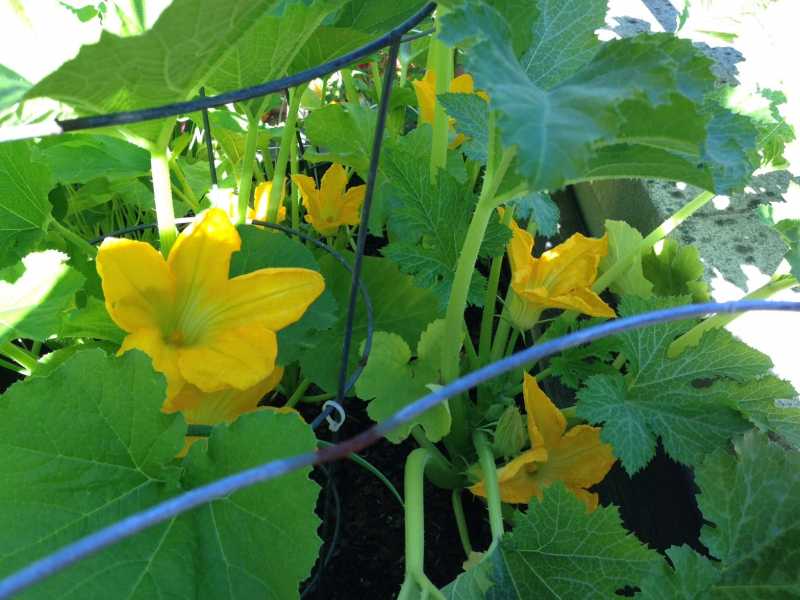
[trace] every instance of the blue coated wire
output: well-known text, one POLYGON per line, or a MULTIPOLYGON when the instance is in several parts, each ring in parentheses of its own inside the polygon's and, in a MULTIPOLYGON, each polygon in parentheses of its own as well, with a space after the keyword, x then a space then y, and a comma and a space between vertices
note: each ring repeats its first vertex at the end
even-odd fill
POLYGON ((304 467, 338 460, 375 442, 394 429, 411 421, 421 414, 451 397, 464 393, 484 382, 520 367, 582 344, 627 331, 661 323, 701 316, 713 313, 733 313, 749 311, 800 311, 800 302, 744 300, 739 302, 695 304, 650 312, 611 321, 533 346, 461 377, 416 401, 395 413, 387 420, 370 428, 362 433, 338 444, 307 453, 269 462, 223 478, 194 489, 123 519, 64 547, 18 571, 0 582, 0 600, 7 598, 60 571, 80 560, 152 526, 165 521, 201 505, 229 495, 239 490, 280 476, 304 467))

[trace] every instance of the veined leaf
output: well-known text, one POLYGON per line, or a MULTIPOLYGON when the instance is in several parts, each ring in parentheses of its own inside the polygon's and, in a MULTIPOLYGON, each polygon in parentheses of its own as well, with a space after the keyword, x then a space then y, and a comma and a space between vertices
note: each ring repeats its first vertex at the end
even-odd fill
POLYGON ((136 146, 115 138, 99 135, 70 134, 52 138, 45 138, 37 148, 40 158, 52 169, 54 180, 62 184, 73 183, 84 183, 99 177, 111 179, 146 176, 150 171, 150 159, 148 153, 136 146))
MULTIPOLYGON (((505 145, 518 147, 518 173, 528 180, 532 191, 555 190, 567 183, 612 176, 674 178, 679 171, 682 179, 696 169, 692 182, 720 193, 742 186, 754 168, 755 129, 743 118, 717 107, 705 107, 704 98, 715 86, 709 60, 692 47, 690 42, 664 33, 604 42, 594 53, 593 42, 586 41, 560 56, 557 46, 561 38, 554 34, 535 51, 540 54, 556 53, 565 73, 580 64, 591 51, 595 55, 567 78, 557 82, 546 73, 533 72, 552 87, 548 89, 534 82, 515 56, 510 43, 510 29, 499 13, 479 0, 469 0, 443 18, 442 38, 446 43, 470 46, 465 58, 467 69, 475 76, 476 86, 487 91, 498 114, 498 123, 505 145), (687 129, 674 125, 685 121, 704 125, 687 138, 687 129), (666 169, 647 152, 652 147, 669 160, 666 169), (638 153, 640 147, 646 152, 640 161, 638 153), (645 124, 650 131, 640 131, 645 124)), ((547 27, 542 15, 536 26, 547 27)))
MULTIPOLYGON (((0 572, 4 576, 64 545, 178 493, 263 462, 316 449, 314 433, 297 415, 264 411, 243 416, 233 424, 216 427, 209 440, 195 443, 181 466, 173 460, 183 446, 186 427, 180 415, 160 412, 165 394, 164 378, 152 370, 149 358, 136 350, 118 358, 108 358, 100 349, 77 352, 47 376, 30 378, 11 387, 0 399, 0 528, 0 572)), ((39 583, 25 594, 29 598, 105 599, 110 595, 132 598, 298 598, 298 583, 308 575, 321 542, 315 533, 320 520, 313 514, 319 487, 308 479, 308 468, 270 482, 243 490, 143 531, 39 583)))
POLYGON ((488 155, 488 124, 489 108, 487 102, 475 94, 453 93, 446 93, 438 96, 437 98, 444 108, 448 115, 455 119, 457 131, 467 136, 467 140, 458 148, 470 158, 482 163, 486 162, 488 155))
MULTIPOLYGON (((609 252, 601 261, 599 267, 599 274, 603 273, 624 257, 634 252, 638 252, 643 238, 640 232, 623 221, 606 220, 604 225, 609 238, 609 252)), ((610 287, 611 291, 619 295, 628 294, 646 298, 652 296, 653 284, 643 275, 641 254, 639 254, 630 267, 613 282, 610 287)))
POLYGON ((670 547, 666 552, 672 564, 672 568, 664 561, 656 565, 650 576, 641 582, 641 593, 636 596, 642 600, 671 600, 677 598, 697 600, 704 600, 711 597, 709 594, 711 587, 720 577, 719 572, 711 561, 705 557, 699 555, 687 546, 670 547))
POLYGON ((713 598, 749 599, 788 598, 800 596, 800 571, 797 567, 800 549, 800 512, 796 509, 800 502, 800 452, 786 450, 769 440, 764 433, 750 432, 734 442, 735 455, 723 448, 715 452, 696 471, 696 480, 701 490, 698 503, 705 519, 714 525, 703 526, 700 540, 720 562, 721 577, 713 589, 713 598))
POLYGON ((30 254, 23 259, 24 273, 12 283, 0 281, 0 343, 16 338, 25 338, 42 342, 60 330, 62 316, 73 302, 75 293, 82 285, 84 278, 66 263, 68 256, 54 250, 49 250, 30 254))
MULTIPOLYGON (((588 379, 585 387, 578 392, 577 414, 593 423, 604 422, 601 439, 613 445, 615 454, 629 474, 636 473, 653 458, 658 436, 671 457, 684 464, 698 465, 709 452, 727 445, 730 439, 748 429, 748 424, 738 411, 737 396, 749 394, 772 365, 768 357, 740 342, 724 329, 705 333, 699 344, 674 359, 667 358, 667 349, 671 342, 693 324, 687 321, 654 325, 621 334, 619 338, 621 352, 628 361, 627 374, 597 375, 588 379)), ((645 299, 629 296, 623 298, 619 308, 619 315, 626 316, 672 305, 676 299, 645 299)))
MULTIPOLYGON (((100 114, 125 110, 147 108, 191 99, 215 69, 224 63, 232 48, 251 30, 256 27, 264 14, 278 5, 278 0, 176 0, 162 12, 151 29, 137 36, 123 38, 104 31, 98 43, 82 47, 77 57, 67 62, 33 87, 25 97, 46 96, 68 104, 79 114, 100 114)), ((174 124, 172 119, 130 125, 127 130, 139 144, 155 143, 174 124)))
POLYGON ((47 230, 51 217, 51 206, 48 200, 48 193, 52 186, 51 174, 46 166, 32 161, 31 143, 22 141, 0 144, 0 269, 13 264, 24 256, 40 242, 47 230))
POLYGON ((32 84, 12 70, 0 64, 0 112, 12 106, 21 100, 32 84))
MULTIPOLYGON (((468 190, 446 171, 440 171, 435 183, 431 182, 428 163, 424 158, 430 151, 430 128, 426 126, 388 144, 381 165, 382 172, 387 176, 397 194, 399 202, 389 208, 393 226, 403 235, 391 237, 390 243, 381 251, 404 271, 413 275, 420 286, 433 289, 443 308, 448 300, 458 258, 462 248, 476 199, 468 190)), ((501 224, 498 217, 493 214, 479 252, 482 257, 498 256, 505 251, 505 245, 510 237, 510 230, 501 224)), ((476 305, 482 305, 485 294, 485 278, 476 271, 472 279, 468 301, 476 305)))
POLYGON ((321 149, 318 153, 311 148, 306 151, 306 158, 310 160, 337 162, 354 168, 362 178, 366 179, 372 148, 376 117, 375 112, 359 105, 350 104, 332 104, 311 112, 305 121, 305 130, 311 143, 321 149))
POLYGON ((666 238, 658 254, 653 248, 640 259, 644 275, 653 284, 653 292, 660 296, 667 296, 690 295, 695 302, 703 302, 709 300, 708 285, 703 281, 704 267, 696 247, 692 246, 681 246, 676 240, 666 238))
MULTIPOLYGON (((365 256, 362 271, 362 279, 372 303, 375 330, 398 334, 408 344, 415 344, 428 324, 439 316, 438 303, 430 290, 416 287, 412 278, 401 273, 391 260, 365 256)), ((346 310, 341 308, 338 320, 333 327, 310 340, 311 346, 299 357, 304 374, 327 392, 336 392, 345 327, 346 310)), ((340 307, 346 307, 349 301, 351 274, 329 256, 323 256, 319 261, 326 284, 326 289, 331 291, 340 307)), ((366 336, 367 330, 366 309, 359 295, 355 316, 351 349, 348 359, 348 373, 352 373, 357 365, 360 357, 359 349, 366 336)))
MULTIPOLYGON (((408 404, 430 392, 429 384, 440 385, 441 345, 444 334, 444 320, 439 319, 431 323, 422 334, 417 347, 416 360, 412 361, 411 349, 399 335, 379 331, 374 334, 373 343, 367 364, 356 385, 356 393, 361 399, 369 401, 368 415, 379 423, 408 404)), ((433 408, 416 419, 389 433, 386 438, 395 443, 399 443, 407 437, 413 427, 419 424, 423 427, 429 440, 436 442, 449 433, 451 422, 449 406, 445 403, 433 408)))
POLYGON ((526 513, 516 512, 514 530, 502 538, 500 544, 501 558, 507 580, 494 576, 498 590, 492 589, 495 598, 526 600, 532 598, 609 598, 620 588, 637 585, 660 558, 624 529, 616 507, 601 507, 587 514, 585 505, 572 494, 560 481, 544 489, 543 501, 533 500, 526 513))

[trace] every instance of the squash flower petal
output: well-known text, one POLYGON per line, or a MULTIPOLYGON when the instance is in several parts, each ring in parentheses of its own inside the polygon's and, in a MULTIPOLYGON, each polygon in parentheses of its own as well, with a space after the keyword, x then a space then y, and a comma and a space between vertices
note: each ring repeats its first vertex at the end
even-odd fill
POLYGON ((521 329, 529 329, 538 319, 539 312, 547 308, 558 308, 568 310, 575 310, 587 315, 601 317, 615 317, 615 312, 590 288, 596 279, 599 262, 608 252, 608 240, 607 235, 599 239, 589 238, 577 233, 561 244, 545 252, 538 259, 532 256, 534 241, 530 233, 522 229, 512 219, 511 226, 513 236, 506 247, 512 274, 511 281, 512 292, 509 305, 509 312, 514 323, 521 329))
MULTIPOLYGON (((256 186, 254 193, 254 207, 248 207, 247 216, 248 223, 254 220, 268 221, 267 215, 268 213, 268 202, 272 187, 272 181, 265 181, 256 186)), ((280 204, 277 217, 277 223, 283 222, 286 218, 287 214, 287 210, 284 204, 285 192, 285 187, 281 193, 280 204)))
MULTIPOLYGON (((525 374, 523 391, 527 415, 531 449, 524 452, 500 469, 498 475, 501 498, 506 503, 528 503, 535 496, 541 499, 544 488, 556 481, 562 481, 586 506, 588 511, 595 510, 598 502, 597 495, 585 489, 602 481, 615 462, 611 446, 600 440, 601 428, 585 425, 579 425, 567 430, 565 417, 539 387, 535 378, 525 374)), ((484 480, 469 488, 474 494, 485 497, 486 493, 484 480)))
POLYGON ((98 250, 97 267, 102 283, 107 309, 112 319, 128 334, 120 349, 120 353, 136 348, 150 355, 156 369, 167 377, 167 407, 188 383, 207 394, 229 387, 242 391, 255 386, 274 371, 277 352, 276 332, 299 319, 324 290, 324 280, 319 273, 306 269, 264 269, 229 279, 230 256, 241 247, 240 237, 223 209, 212 208, 199 215, 192 225, 180 234, 166 261, 146 242, 108 238, 98 250))
POLYGON ((293 182, 299 187, 306 212, 305 220, 313 226, 321 235, 328 236, 334 234, 340 225, 357 225, 360 221, 360 210, 364 200, 367 185, 358 185, 345 191, 348 179, 345 169, 339 163, 334 163, 326 170, 318 190, 314 179, 305 175, 292 175, 293 182))

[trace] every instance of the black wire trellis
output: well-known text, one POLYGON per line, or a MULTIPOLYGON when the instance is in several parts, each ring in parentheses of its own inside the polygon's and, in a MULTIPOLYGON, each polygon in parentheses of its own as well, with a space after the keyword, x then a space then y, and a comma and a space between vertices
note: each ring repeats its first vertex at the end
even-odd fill
MULTIPOLYGON (((753 301, 680 306, 607 322, 540 344, 499 360, 453 381, 407 406, 384 421, 351 438, 316 451, 266 463, 217 480, 184 493, 118 521, 57 550, 0 581, 0 600, 18 593, 73 564, 141 531, 201 505, 231 494, 239 490, 308 466, 325 464, 342 458, 375 442, 400 425, 407 423, 436 405, 468 391, 483 382, 570 348, 615 334, 649 325, 716 313, 727 313, 757 310, 800 311, 800 302, 753 301)), ((253 223, 301 237, 328 252, 352 274, 342 358, 337 385, 336 399, 339 403, 358 378, 370 349, 373 317, 370 300, 360 277, 370 211, 397 56, 400 43, 431 33, 425 31, 402 37, 434 11, 435 3, 429 3, 418 12, 383 36, 356 50, 324 64, 291 76, 252 87, 209 97, 201 89, 198 99, 153 108, 50 122, 43 125, 13 127, 0 131, 0 142, 138 122, 202 111, 209 158, 211 181, 216 184, 216 179, 207 109, 274 93, 331 73, 385 47, 389 47, 389 67, 384 78, 354 261, 351 267, 345 258, 322 242, 290 228, 260 221, 253 223), (368 321, 367 341, 358 366, 348 379, 347 370, 357 295, 360 291, 363 297, 368 321)), ((153 224, 143 224, 110 234, 119 235, 149 229, 153 224)), ((315 428, 327 415, 324 411, 311 423, 315 428)), ((338 495, 333 487, 334 501, 338 505, 338 495)))

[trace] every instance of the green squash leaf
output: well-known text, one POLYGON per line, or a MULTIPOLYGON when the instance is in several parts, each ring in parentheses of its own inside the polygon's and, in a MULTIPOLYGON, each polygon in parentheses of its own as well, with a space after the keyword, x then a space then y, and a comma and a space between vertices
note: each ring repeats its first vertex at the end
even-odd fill
POLYGON ((552 199, 549 194, 542 192, 533 192, 510 202, 515 208, 515 217, 518 221, 533 220, 537 225, 536 234, 546 237, 553 237, 558 231, 560 215, 560 210, 558 206, 552 199))
MULTIPOLYGON (((326 17, 345 4, 348 0, 314 0, 309 3, 300 2, 288 3, 283 11, 276 9, 259 17, 254 25, 247 30, 213 70, 208 79, 209 88, 219 93, 249 87, 284 76, 301 48, 308 42, 326 17)), ((244 103, 254 112, 265 99, 259 97, 244 103)))
MULTIPOLYGON (((612 176, 627 177, 675 178, 679 174, 682 180, 721 193, 743 186, 753 169, 756 131, 745 117, 738 117, 717 106, 706 106, 703 99, 715 86, 709 60, 692 47, 691 43, 668 34, 643 35, 601 44, 596 51, 587 33, 561 57, 556 25, 550 42, 535 51, 541 56, 558 56, 557 65, 565 73, 579 66, 593 51, 595 55, 572 75, 548 89, 536 83, 516 57, 511 46, 509 26, 499 13, 479 0, 469 0, 443 18, 442 40, 450 44, 470 47, 465 57, 466 67, 475 77, 477 87, 487 91, 498 113, 498 125, 505 145, 518 147, 517 171, 528 180, 531 191, 555 190, 569 183, 612 176), (675 126, 683 122, 703 125, 699 128, 675 126)), ((533 72, 551 86, 560 77, 558 69, 551 77, 548 72, 533 72)), ((549 62, 536 68, 547 69, 549 62)))
POLYGON ((304 158, 316 162, 336 162, 353 168, 362 178, 366 179, 371 155, 376 116, 375 112, 359 105, 349 103, 345 104, 331 104, 312 112, 305 120, 305 131, 311 144, 320 148, 318 152, 309 146, 304 158))
POLYGON ((48 200, 48 194, 52 186, 51 174, 45 165, 32 162, 31 143, 22 141, 0 144, 0 268, 6 267, 16 262, 36 247, 46 233, 51 217, 51 206, 48 200))
MULTIPOLYGON (((393 262, 384 258, 365 257, 362 268, 362 281, 371 300, 374 320, 374 330, 397 334, 409 345, 415 344, 428 324, 439 316, 438 303, 430 290, 416 287, 412 278, 401 273, 393 262)), ((336 392, 345 327, 346 310, 349 300, 351 274, 330 256, 323 256, 319 261, 326 283, 326 288, 331 291, 340 307, 339 319, 331 329, 316 336, 310 341, 311 345, 299 359, 304 375, 325 391, 331 393, 336 392)), ((367 332, 366 310, 359 294, 354 322, 351 350, 348 360, 348 375, 354 371, 360 358, 359 350, 367 332)))
POLYGON ((696 480, 701 490, 697 501, 705 519, 712 524, 703 527, 700 540, 720 562, 721 576, 713 591, 713 598, 771 599, 800 597, 800 571, 797 567, 800 544, 800 512, 796 509, 800 504, 800 453, 786 450, 769 440, 764 433, 750 432, 734 442, 735 455, 724 449, 717 450, 696 471, 696 480))
MULTIPOLYGON (((576 72, 591 60, 600 47, 600 43, 594 32, 604 26, 607 9, 607 0, 542 0, 537 3, 539 13, 533 27, 533 43, 521 58, 520 62, 524 70, 533 83, 544 90, 550 89, 576 72)), ((512 23, 507 17, 507 22, 512 23)))
MULTIPOLYGON (((181 465, 173 459, 183 446, 186 427, 180 415, 160 412, 166 388, 163 377, 152 370, 149 358, 136 350, 118 358, 108 358, 100 349, 77 352, 46 376, 30 378, 11 387, 0 399, 0 505, 0 526, 6 534, 0 540, 0 574, 6 575, 72 541, 188 489, 273 459, 315 450, 315 435, 297 415, 264 411, 243 416, 233 424, 216 427, 209 439, 197 442, 181 465)), ((314 512, 319 487, 308 479, 309 467, 271 482, 251 487, 155 526, 78 563, 33 587, 25 597, 103 599, 110 593, 129 598, 232 598, 255 597, 298 598, 298 584, 309 574, 321 542, 315 533, 320 521, 314 512)))
POLYGON ((119 139, 100 135, 69 134, 52 138, 45 138, 37 148, 42 161, 52 169, 54 180, 63 184, 84 183, 96 178, 104 177, 110 180, 134 177, 148 176, 150 172, 150 158, 147 152, 136 146, 119 139))
POLYGON ((642 257, 641 264, 644 276, 653 284, 653 292, 659 296, 672 296, 687 295, 691 296, 693 302, 704 302, 709 300, 708 286, 703 279, 705 268, 700 259, 699 252, 696 247, 680 245, 677 241, 668 238, 664 240, 659 252, 652 249, 642 257))
POLYGON ((32 85, 26 79, 10 69, 0 64, 0 112, 12 106, 21 100, 32 85))
MULTIPOLYGON (((643 238, 640 232, 623 221, 605 220, 605 230, 608 235, 609 247, 608 253, 601 261, 599 265, 599 275, 608 270, 618 261, 632 253, 637 253, 637 257, 630 267, 613 282, 610 287, 611 291, 619 295, 634 295, 646 298, 652 296, 653 286, 650 280, 646 279, 643 273, 641 256, 638 252, 643 238)), ((680 295, 680 291, 676 293, 663 295, 680 295)))
MULTIPOLYGON (((300 242, 280 232, 262 229, 256 226, 246 225, 238 228, 242 241, 241 250, 233 255, 230 268, 230 277, 246 274, 262 268, 273 268, 288 267, 305 268, 320 272, 320 267, 312 252, 300 242)), ((326 290, 310 307, 299 321, 278 332, 278 365, 286 365, 300 358, 302 354, 316 347, 316 337, 320 332, 330 329, 337 321, 337 302, 326 281, 326 290)), ((344 303, 338 306, 348 306, 344 303)))
MULTIPOLYGON (((565 350, 550 358, 548 365, 552 376, 558 377, 562 384, 567 387, 575 390, 579 389, 584 381, 594 375, 604 374, 613 375, 616 371, 611 364, 614 352, 618 350, 618 341, 612 337, 607 337, 590 343, 565 350)), ((566 315, 562 315, 553 320, 539 340, 543 342, 558 338, 578 330, 597 325, 607 320, 602 318, 592 318, 575 320, 566 315)))
MULTIPOLYGON (((748 423, 738 412, 736 397, 759 385, 757 378, 765 375, 772 365, 768 357, 742 343, 725 330, 715 330, 705 334, 699 344, 673 359, 667 358, 667 349, 672 341, 691 327, 690 320, 649 326, 619 335, 620 348, 627 361, 627 375, 597 375, 589 378, 578 394, 577 414, 593 423, 604 422, 601 439, 613 445, 615 454, 629 474, 635 474, 654 457, 657 437, 661 438, 665 450, 674 460, 690 465, 698 465, 707 454, 720 447, 726 447, 730 439, 748 428, 748 423)), ((630 296, 622 298, 618 314, 626 316, 673 305, 675 299, 645 299, 630 296)))
POLYGON ((781 436, 783 440, 800 450, 800 400, 797 392, 791 384, 772 375, 768 375, 758 380, 758 385, 748 386, 747 390, 741 390, 737 395, 738 406, 743 415, 762 431, 775 433, 781 436))
POLYGON ((488 128, 489 106, 487 102, 475 94, 453 93, 445 93, 436 97, 449 115, 456 120, 455 130, 466 135, 467 139, 459 148, 468 158, 485 164, 488 156, 488 128))
POLYGON ((677 598, 696 600, 704 600, 711 597, 709 594, 711 586, 717 582, 720 576, 719 572, 710 560, 698 554, 687 546, 667 548, 666 553, 672 564, 672 568, 664 561, 657 564, 648 578, 644 579, 641 584, 641 593, 635 597, 644 600, 671 600, 677 598))
MULTIPOLYGON (((444 335, 444 320, 436 320, 429 325, 422 334, 417 347, 416 360, 412 360, 411 350, 400 335, 379 331, 374 334, 372 348, 365 368, 356 385, 356 393, 361 399, 369 401, 367 414, 377 422, 381 422, 407 405, 430 392, 430 384, 439 385, 443 383, 440 372, 442 339, 444 335)), ((449 433, 451 422, 449 406, 445 403, 433 408, 412 421, 386 435, 391 442, 399 443, 407 437, 414 426, 421 425, 425 430, 427 438, 435 443, 449 433)))
MULTIPOLYGON (((92 115, 127 110, 148 108, 191 99, 217 68, 224 64, 234 46, 258 25, 263 15, 280 4, 277 0, 175 0, 162 13, 151 29, 138 36, 121 37, 104 31, 98 43, 82 47, 77 57, 67 62, 34 86, 27 94, 28 98, 46 96, 72 106, 79 115, 92 115)), ((173 126, 174 118, 129 125, 125 129, 139 145, 155 143, 173 126)))
POLYGON ((116 325, 108 313, 103 300, 93 296, 88 296, 85 306, 73 309, 64 315, 58 335, 62 338, 90 338, 110 341, 118 345, 122 343, 126 333, 116 325))
POLYGON ((617 507, 598 507, 593 513, 587 513, 585 505, 572 494, 560 481, 545 488, 542 501, 533 500, 526 512, 515 513, 514 529, 500 540, 501 559, 507 575, 506 583, 495 575, 497 590, 494 597, 524 600, 532 598, 610 598, 619 588, 638 585, 659 558, 658 554, 646 547, 622 527, 617 507))
MULTIPOLYGON (((458 180, 445 171, 440 171, 435 183, 431 182, 428 163, 424 157, 430 153, 430 127, 424 126, 398 140, 388 140, 381 167, 397 194, 398 202, 389 207, 390 223, 400 235, 390 235, 390 242, 381 252, 399 265, 401 270, 414 276, 419 287, 432 289, 444 309, 450 295, 456 264, 464 242, 476 199, 458 180)), ((505 246, 511 235, 510 230, 501 224, 497 215, 493 214, 480 249, 480 257, 500 256, 505 250, 505 246)), ((485 278, 476 270, 471 283, 468 302, 481 306, 485 297, 485 278)))
POLYGON ((84 277, 66 263, 68 256, 54 249, 30 254, 23 259, 24 273, 12 283, 0 281, 0 343, 16 338, 24 338, 42 342, 60 330, 62 316, 73 303, 75 292, 80 289, 84 281, 84 277))

